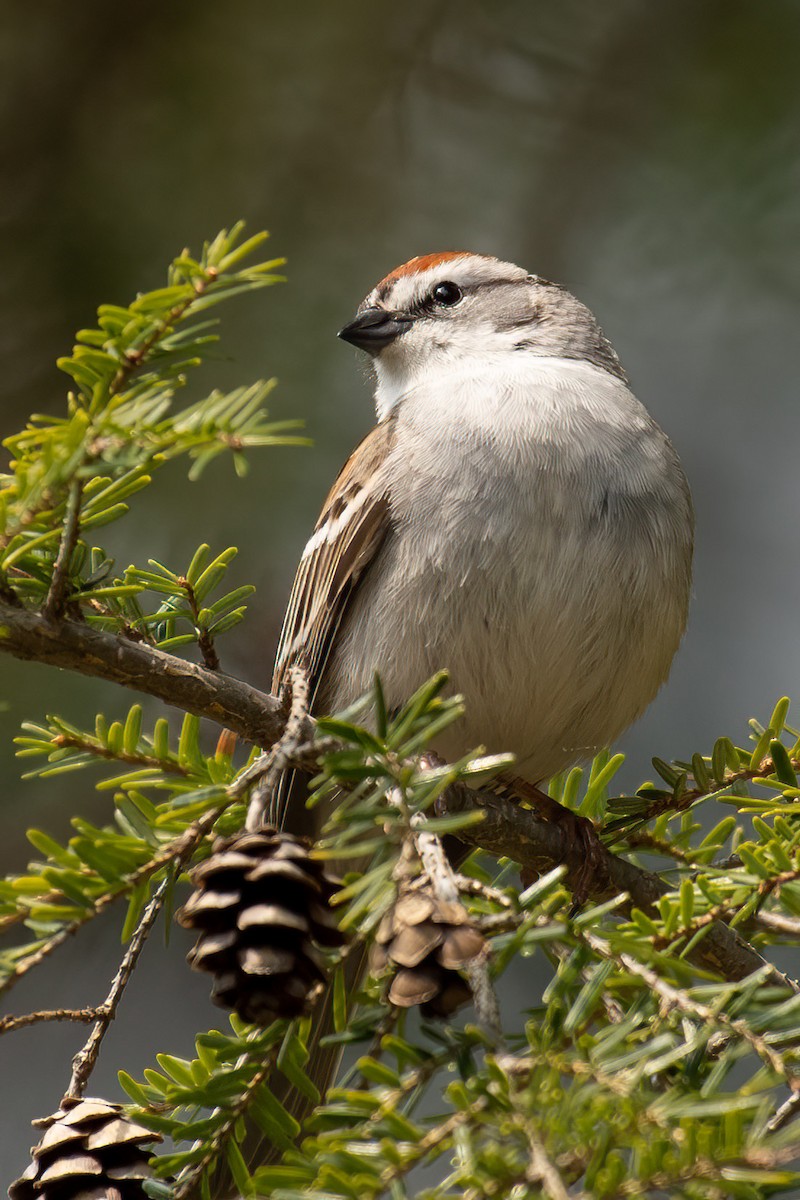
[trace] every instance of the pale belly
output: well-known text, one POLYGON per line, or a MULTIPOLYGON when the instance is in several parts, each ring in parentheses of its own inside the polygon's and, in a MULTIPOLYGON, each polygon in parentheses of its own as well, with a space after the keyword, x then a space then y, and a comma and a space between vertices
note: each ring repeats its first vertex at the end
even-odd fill
POLYGON ((403 402, 394 450, 392 507, 395 526, 353 596, 322 679, 318 708, 332 711, 367 693, 378 670, 389 705, 398 707, 437 670, 449 671, 452 690, 465 696, 466 716, 438 737, 435 749, 452 760, 479 746, 517 755, 519 775, 536 782, 608 744, 639 716, 665 680, 685 626, 690 588, 692 517, 687 485, 670 444, 622 383, 587 365, 543 360, 522 388, 492 393, 495 410, 487 436, 487 392, 479 380, 465 382, 446 411, 421 394, 403 402))
POLYGON ((438 735, 435 749, 450 761, 482 745, 490 752, 512 752, 517 758, 517 773, 535 783, 609 744, 640 715, 665 680, 685 626, 688 584, 677 587, 660 572, 642 571, 641 548, 630 547, 629 561, 617 554, 606 570, 587 571, 587 546, 572 555, 563 543, 543 556, 541 537, 528 562, 540 571, 511 572, 506 558, 502 585, 489 564, 480 569, 415 571, 398 560, 386 572, 365 582, 340 633, 321 688, 319 706, 329 711, 344 707, 370 690, 375 671, 379 672, 389 707, 400 707, 435 671, 449 671, 452 691, 464 694, 466 714, 453 726, 438 735))

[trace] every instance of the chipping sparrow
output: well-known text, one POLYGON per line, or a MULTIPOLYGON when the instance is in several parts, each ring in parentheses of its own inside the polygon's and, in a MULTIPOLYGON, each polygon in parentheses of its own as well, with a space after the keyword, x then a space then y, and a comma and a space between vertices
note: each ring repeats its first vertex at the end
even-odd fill
MULTIPOLYGON (((693 521, 689 488, 671 443, 630 392, 619 360, 589 311, 565 290, 498 259, 463 252, 413 258, 378 284, 339 336, 373 356, 378 424, 357 447, 334 484, 299 564, 282 631, 273 681, 276 692, 295 663, 306 668, 318 712, 341 710, 370 689, 377 669, 389 707, 401 705, 431 674, 445 667, 466 700, 466 716, 439 736, 435 750, 452 760, 481 744, 517 755, 512 777, 498 781, 557 821, 570 814, 530 786, 612 740, 642 712, 666 677, 685 626, 690 587, 693 521)), ((272 798, 270 820, 295 832, 310 832, 325 814, 305 811, 305 787, 293 787, 291 772, 284 774, 272 798)), ((320 1044, 333 1019, 327 1006, 315 1015, 307 1072, 323 1093, 339 1061, 337 1046, 320 1044)), ((278 1084, 281 1102, 302 1123, 311 1102, 278 1084)), ((364 959, 353 955, 346 965, 347 986, 354 990, 364 959)), ((257 1162, 275 1155, 261 1145, 253 1150, 257 1162)), ((593 854, 591 837, 585 845, 587 863, 593 854)))
MULTIPOLYGON (((468 252, 420 256, 393 271, 369 294, 339 337, 370 353, 375 367, 377 424, 353 453, 334 484, 298 567, 280 642, 272 690, 279 688, 290 665, 300 662, 309 674, 317 712, 340 710, 368 690, 378 670, 389 707, 402 704, 431 674, 445 667, 466 703, 466 716, 440 736, 435 750, 452 760, 478 745, 516 754, 515 776, 532 785, 609 743, 640 715, 666 678, 686 624, 691 574, 693 519, 689 486, 669 440, 630 391, 619 359, 589 310, 565 290, 504 261, 468 252)), ((272 817, 284 824, 289 790, 282 788, 272 817)))

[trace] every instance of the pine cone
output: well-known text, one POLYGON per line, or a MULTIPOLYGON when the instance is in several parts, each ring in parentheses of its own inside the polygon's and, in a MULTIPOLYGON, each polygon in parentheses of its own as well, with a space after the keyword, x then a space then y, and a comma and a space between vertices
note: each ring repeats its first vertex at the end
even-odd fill
POLYGON ((160 1142, 161 1136, 128 1120, 120 1106, 98 1099, 81 1099, 65 1098, 57 1113, 32 1123, 45 1131, 39 1144, 31 1150, 33 1162, 23 1176, 12 1184, 8 1193, 10 1200, 146 1200, 143 1182, 154 1175, 148 1164, 151 1151, 145 1143, 160 1142))
POLYGON ((199 939, 187 958, 193 968, 214 974, 212 1000, 222 1007, 233 1008, 244 1021, 264 1025, 277 1017, 292 1018, 303 1014, 327 977, 319 946, 338 947, 345 942, 328 904, 339 884, 326 874, 321 863, 309 856, 308 844, 291 835, 268 829, 216 841, 211 857, 195 869, 191 878, 197 889, 176 916, 184 927, 200 931, 199 939))
POLYGON ((388 993, 389 1002, 399 1007, 420 1006, 423 1016, 447 1018, 471 998, 471 991, 466 981, 459 972, 485 950, 485 940, 471 922, 468 913, 460 904, 441 901, 425 889, 403 894, 380 924, 377 934, 372 969, 376 973, 388 965, 396 969, 388 993))

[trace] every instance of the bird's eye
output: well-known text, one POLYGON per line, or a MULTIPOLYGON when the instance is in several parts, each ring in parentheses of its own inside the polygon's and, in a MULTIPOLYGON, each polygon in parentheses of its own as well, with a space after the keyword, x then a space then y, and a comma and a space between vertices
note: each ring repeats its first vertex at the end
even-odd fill
POLYGON ((440 306, 449 307, 453 306, 461 300, 463 294, 460 288, 454 282, 444 281, 435 286, 432 292, 432 297, 435 303, 440 306))

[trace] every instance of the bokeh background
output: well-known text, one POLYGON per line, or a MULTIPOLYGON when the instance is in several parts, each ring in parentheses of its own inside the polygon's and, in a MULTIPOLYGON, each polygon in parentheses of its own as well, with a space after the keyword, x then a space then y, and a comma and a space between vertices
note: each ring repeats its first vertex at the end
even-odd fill
MULTIPOLYGON (((675 0, 665 5, 646 0, 436 0, 398 5, 322 0, 291 4, 255 0, 110 3, 6 0, 0 32, 0 231, 0 433, 12 433, 31 410, 59 412, 66 383, 52 364, 98 305, 161 284, 168 259, 240 217, 272 231, 274 253, 288 256, 288 283, 224 308, 224 342, 195 392, 277 374, 274 416, 304 416, 315 447, 262 452, 243 484, 220 462, 195 486, 172 466, 108 540, 122 565, 151 555, 180 568, 200 541, 241 547, 234 580, 258 584, 250 620, 223 643, 224 667, 264 686, 296 558, 334 472, 371 420, 370 384, 357 355, 333 337, 365 292, 396 263, 433 249, 470 248, 507 257, 569 286, 597 312, 643 399, 675 441, 693 485, 698 521, 695 591, 689 631, 667 688, 626 740, 625 782, 632 787, 649 773, 650 755, 687 755, 724 732, 742 741, 749 715, 767 716, 776 697, 796 690, 800 674, 798 528, 798 328, 800 324, 800 9, 794 0, 675 0)), ((0 866, 19 870, 28 858, 23 830, 33 824, 64 838, 72 811, 100 818, 110 805, 84 775, 22 783, 11 743, 21 720, 52 711, 84 721, 100 708, 117 716, 131 700, 107 686, 0 659, 0 866)), ((92 1088, 114 1096, 117 1065, 139 1072, 160 1048, 189 1054, 193 1031, 220 1022, 206 999, 206 982, 185 968, 180 930, 167 948, 154 937, 110 1035, 92 1088)), ((85 1028, 48 1025, 0 1039, 0 1182, 25 1164, 30 1119, 56 1106, 85 1028)), ((119 913, 110 914, 13 991, 5 1009, 96 1003, 104 996, 119 955, 119 913)), ((519 1006, 532 987, 523 969, 507 1002, 519 1006)))

